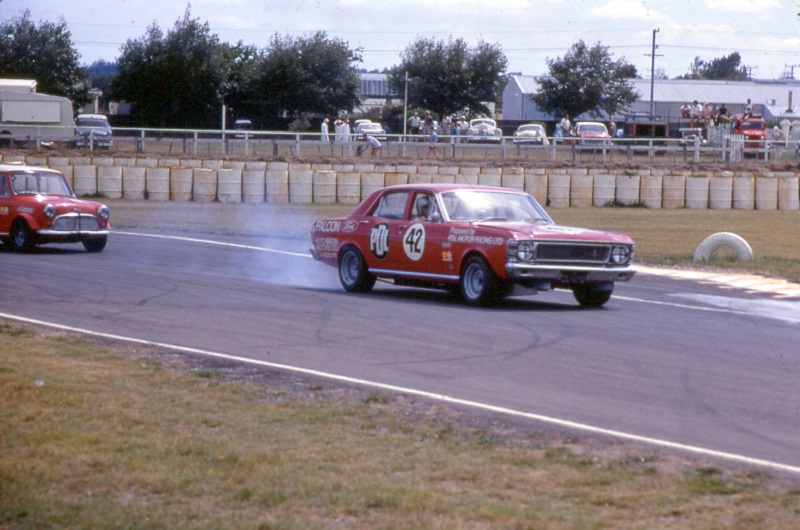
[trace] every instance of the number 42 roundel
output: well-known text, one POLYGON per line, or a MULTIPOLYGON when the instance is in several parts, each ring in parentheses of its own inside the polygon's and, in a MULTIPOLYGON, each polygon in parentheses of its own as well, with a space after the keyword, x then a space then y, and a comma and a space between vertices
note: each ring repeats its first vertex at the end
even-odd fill
POLYGON ((403 237, 403 246, 405 253, 410 260, 415 261, 420 260, 424 252, 425 240, 425 229, 423 224, 418 223, 409 227, 406 231, 403 237))

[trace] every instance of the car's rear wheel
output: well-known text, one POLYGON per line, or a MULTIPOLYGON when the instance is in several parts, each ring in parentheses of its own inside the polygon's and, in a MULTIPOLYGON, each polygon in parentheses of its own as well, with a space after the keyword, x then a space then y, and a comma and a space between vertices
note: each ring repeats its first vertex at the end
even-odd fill
POLYGON ((501 283, 487 262, 481 256, 473 256, 468 258, 463 267, 460 279, 460 288, 462 299, 470 305, 483 306, 491 305, 497 303, 500 299, 502 295, 501 283))
POLYGON ((13 250, 20 252, 26 252, 32 250, 35 246, 35 236, 32 230, 28 226, 26 222, 22 220, 18 220, 13 223, 9 239, 9 242, 13 250))
POLYGON ((582 307, 595 308, 603 306, 611 297, 614 285, 613 283, 598 284, 578 285, 573 287, 573 294, 576 300, 582 307))
POLYGON ((356 293, 364 293, 368 292, 373 288, 376 281, 376 277, 369 273, 365 262, 362 255, 355 247, 350 246, 345 248, 339 253, 338 266, 340 281, 345 290, 356 293))
POLYGON ((101 252, 105 248, 107 241, 107 236, 102 236, 104 237, 84 240, 82 243, 86 251, 92 253, 101 252))

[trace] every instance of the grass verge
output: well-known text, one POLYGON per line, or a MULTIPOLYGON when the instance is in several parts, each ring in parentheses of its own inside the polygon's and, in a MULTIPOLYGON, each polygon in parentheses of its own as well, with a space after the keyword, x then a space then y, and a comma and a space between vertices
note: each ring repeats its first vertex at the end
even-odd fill
POLYGON ((0 323, 0 392, 4 397, 0 418, 0 528, 257 528, 262 529, 385 528, 615 528, 787 528, 796 526, 800 511, 800 492, 792 484, 751 469, 726 469, 625 445, 539 431, 529 425, 509 425, 401 396, 348 388, 257 369, 242 372, 212 361, 189 363, 184 356, 133 346, 91 341, 58 332, 0 323))

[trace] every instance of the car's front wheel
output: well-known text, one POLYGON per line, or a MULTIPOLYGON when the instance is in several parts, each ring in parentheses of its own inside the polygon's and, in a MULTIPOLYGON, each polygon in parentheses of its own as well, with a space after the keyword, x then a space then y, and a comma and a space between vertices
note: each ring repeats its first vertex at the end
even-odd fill
POLYGON ((468 258, 463 267, 460 279, 460 288, 462 299, 470 305, 483 306, 491 305, 498 302, 502 295, 501 283, 487 262, 481 256, 473 256, 468 258))
POLYGON ((32 250, 35 245, 35 236, 32 230, 28 226, 26 222, 22 220, 17 220, 12 226, 9 241, 12 249, 18 252, 26 252, 32 250))
POLYGON ((102 236, 104 237, 84 240, 82 243, 86 251, 92 253, 101 252, 105 248, 107 241, 107 236, 102 236))
POLYGON ((365 262, 362 255, 355 247, 350 246, 345 248, 339 253, 338 266, 340 281, 345 290, 349 292, 360 293, 364 293, 368 292, 373 288, 376 281, 376 277, 369 273, 365 262))
POLYGON ((603 306, 611 297, 614 285, 613 283, 577 285, 573 288, 573 294, 576 300, 582 307, 595 308, 603 306))

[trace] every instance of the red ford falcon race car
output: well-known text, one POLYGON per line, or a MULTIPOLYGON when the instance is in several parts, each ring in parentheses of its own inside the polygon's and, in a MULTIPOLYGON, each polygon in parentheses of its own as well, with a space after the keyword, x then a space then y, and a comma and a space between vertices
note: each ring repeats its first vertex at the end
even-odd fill
POLYGON ((18 165, 0 164, 0 238, 15 251, 29 251, 38 244, 54 242, 81 242, 88 252, 99 252, 104 249, 109 231, 109 209, 106 205, 77 198, 62 173, 47 168, 18 165))
POLYGON ((425 184, 392 186, 374 192, 366 198, 346 217, 317 221, 312 227, 312 257, 338 269, 341 284, 349 292, 369 292, 378 278, 392 280, 395 284, 459 291, 463 299, 470 305, 488 305, 513 292, 515 286, 526 288, 524 294, 556 288, 570 288, 582 307, 600 307, 610 299, 615 281, 629 281, 633 276, 634 242, 624 234, 557 226, 531 195, 514 189, 482 186, 425 184))

